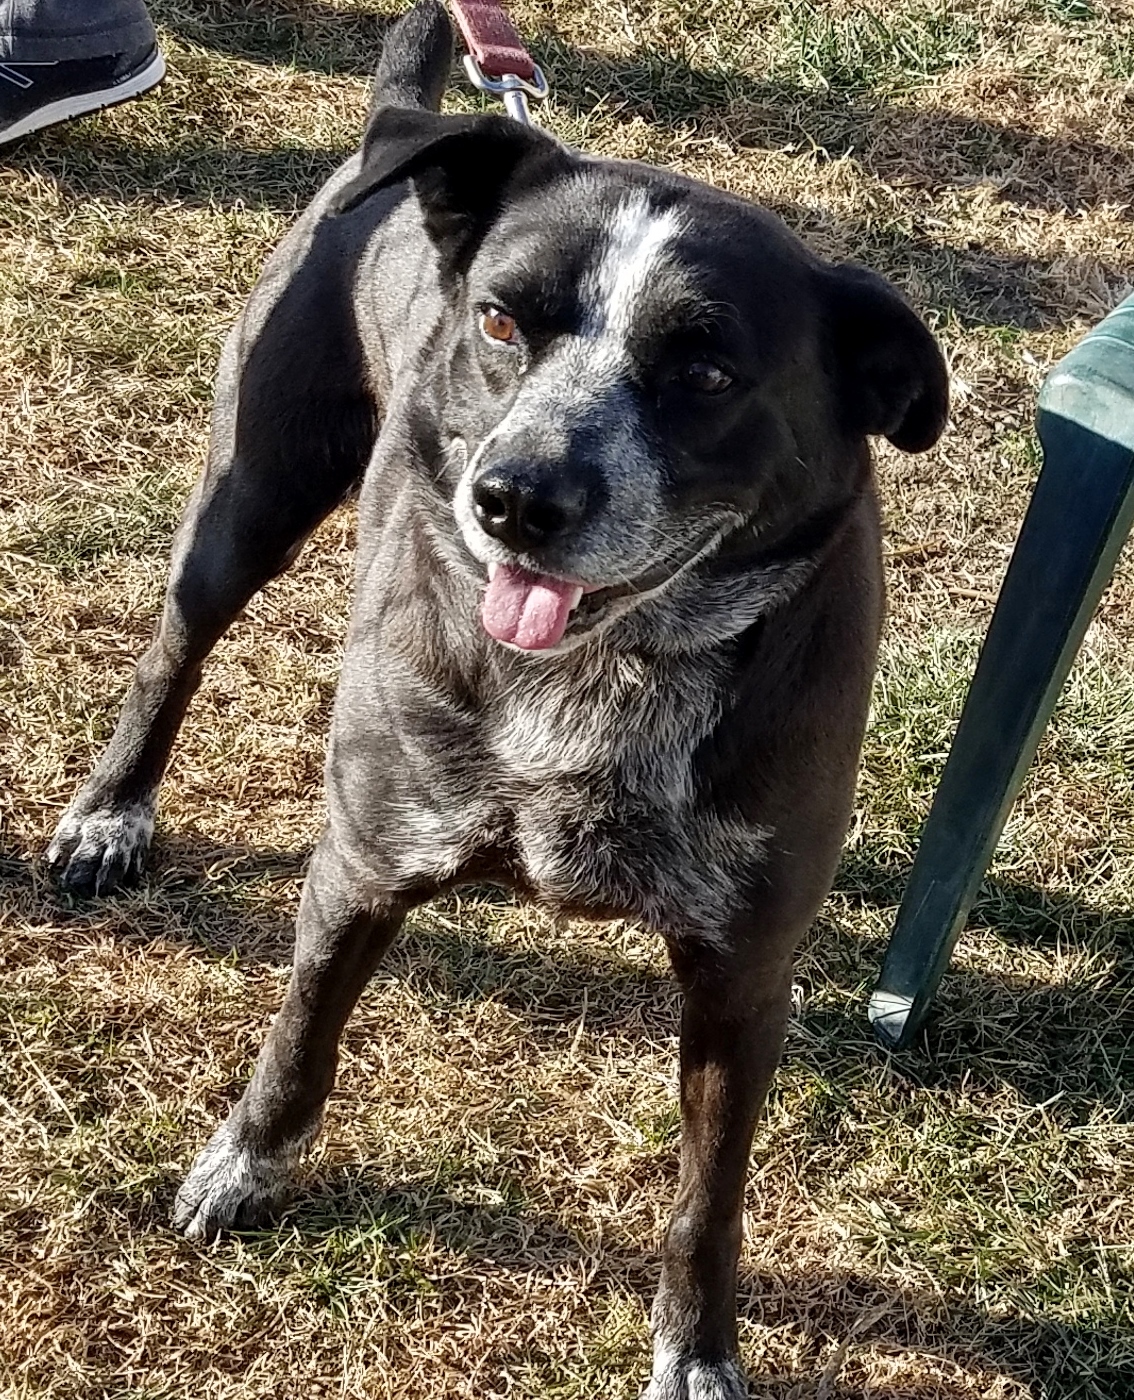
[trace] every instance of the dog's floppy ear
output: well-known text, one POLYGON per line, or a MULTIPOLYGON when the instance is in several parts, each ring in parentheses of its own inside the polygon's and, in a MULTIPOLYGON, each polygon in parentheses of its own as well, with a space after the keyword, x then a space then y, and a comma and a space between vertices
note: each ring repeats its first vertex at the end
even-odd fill
POLYGON ((379 191, 395 183, 412 180, 423 209, 427 233, 456 271, 463 271, 501 207, 505 190, 524 176, 531 179, 567 166, 570 158, 559 144, 543 133, 499 114, 464 117, 443 116, 429 111, 384 107, 373 113, 365 133, 360 173, 340 190, 331 204, 331 213, 344 214, 379 191))
POLYGON ((820 274, 842 392, 844 420, 856 433, 885 436, 897 447, 908 452, 922 452, 938 441, 947 420, 949 404, 948 373, 944 358, 932 334, 904 298, 885 280, 863 268, 852 265, 826 266, 820 274))

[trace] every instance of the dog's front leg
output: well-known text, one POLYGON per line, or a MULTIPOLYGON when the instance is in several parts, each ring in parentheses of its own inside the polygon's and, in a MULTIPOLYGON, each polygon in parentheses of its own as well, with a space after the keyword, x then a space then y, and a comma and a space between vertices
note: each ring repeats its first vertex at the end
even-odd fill
POLYGON ((790 999, 791 959, 753 958, 751 950, 722 957, 707 950, 694 956, 686 949, 670 949, 674 966, 684 991, 680 1047, 682 1136, 678 1195, 664 1243, 661 1282, 652 1313, 654 1359, 651 1381, 644 1400, 743 1400, 748 1391, 737 1353, 736 1284, 746 1173, 756 1119, 780 1056, 790 999))
POLYGON ((406 911, 407 903, 364 886, 339 854, 328 831, 316 849, 304 887, 297 926, 294 965, 287 993, 259 1056, 251 1082, 233 1112, 200 1153, 178 1193, 174 1211, 174 1225, 191 1237, 209 1239, 225 1229, 260 1224, 285 1198, 294 1164, 319 1131, 325 1101, 334 1084, 340 1034, 363 988, 396 935, 406 911))

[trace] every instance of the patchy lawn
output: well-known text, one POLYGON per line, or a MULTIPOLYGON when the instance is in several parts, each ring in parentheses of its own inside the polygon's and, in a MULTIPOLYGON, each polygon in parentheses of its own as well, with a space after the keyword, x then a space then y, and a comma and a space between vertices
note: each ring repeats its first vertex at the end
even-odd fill
MULTIPOLYGON (((676 1180, 675 998, 658 944, 632 927, 565 926, 483 895, 420 911, 352 1020, 326 1134, 278 1231, 198 1247, 167 1227, 175 1183, 242 1082, 282 990, 303 863, 320 823, 322 749, 344 629, 353 526, 344 510, 221 645, 187 725, 166 787, 153 872, 139 890, 86 905, 58 899, 37 862, 55 821, 105 740, 158 606, 168 540, 203 452, 217 347, 267 253, 315 186, 357 140, 383 18, 330 0, 153 0, 171 73, 159 94, 0 153, 0 1121, 0 1382, 5 1400, 307 1400, 311 1397, 635 1397, 645 1370, 656 1243, 676 1180)), ((752 1163, 741 1287, 742 1341, 755 1395, 783 1400, 1127 1400, 1134 1392, 1134 949, 1134 671, 1129 560, 1108 593, 956 957, 923 1049, 891 1060, 870 1041, 864 1006, 1038 459, 1029 419, 1042 375, 1134 280, 1134 22, 1119 0, 826 0, 525 0, 512 10, 553 80, 550 127, 587 149, 669 164, 769 204, 825 254, 864 261, 902 284, 939 330, 956 374, 956 416, 940 448, 919 459, 878 452, 887 515, 891 614, 855 821, 841 878, 799 963, 799 1011, 752 1163)))

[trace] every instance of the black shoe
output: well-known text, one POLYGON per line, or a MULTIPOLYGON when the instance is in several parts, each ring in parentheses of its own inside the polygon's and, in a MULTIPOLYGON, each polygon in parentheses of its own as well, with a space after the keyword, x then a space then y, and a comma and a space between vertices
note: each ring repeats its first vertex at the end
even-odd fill
POLYGON ((0 59, 0 145, 52 125, 137 97, 160 82, 165 73, 165 61, 155 45, 145 50, 96 58, 48 63, 25 63, 0 59))

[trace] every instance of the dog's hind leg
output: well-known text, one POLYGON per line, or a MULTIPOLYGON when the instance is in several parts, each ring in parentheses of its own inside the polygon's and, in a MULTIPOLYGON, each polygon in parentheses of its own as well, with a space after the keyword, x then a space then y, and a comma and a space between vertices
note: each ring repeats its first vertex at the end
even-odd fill
POLYGON ((301 900, 292 975, 284 1001, 260 1053, 251 1082, 232 1113, 199 1154, 177 1196, 173 1224, 192 1238, 211 1239, 223 1229, 250 1227, 262 1222, 286 1197, 293 1166, 319 1130, 325 1100, 333 1087, 340 1035, 360 993, 400 928, 408 903, 369 887, 339 855, 328 832, 314 852, 301 900))
POLYGON ((376 433, 376 408, 368 390, 353 325, 345 316, 335 318, 335 292, 319 275, 321 228, 299 257, 271 268, 227 344, 218 379, 218 397, 208 464, 191 497, 175 539, 163 613, 153 643, 141 659, 114 734, 94 772, 60 822, 47 855, 64 888, 82 895, 109 891, 139 870, 152 836, 157 790, 183 717, 213 646, 256 592, 291 563, 307 536, 360 478, 376 433), (310 305, 321 293, 323 305, 310 305))
POLYGON ((674 966, 684 991, 680 1046, 682 1135, 678 1193, 663 1247, 662 1279, 652 1312, 654 1358, 651 1380, 644 1400, 745 1400, 748 1390, 737 1352, 736 1285, 746 1175, 755 1123, 781 1052, 790 1001, 791 958, 704 954, 694 959, 671 949, 674 966))
MULTIPOLYGON (((292 561, 308 534, 361 477, 377 428, 377 414, 357 325, 353 283, 360 247, 344 221, 325 217, 335 189, 331 181, 273 255, 222 357, 209 465, 187 508, 174 548, 164 611, 154 642, 139 664, 114 735, 95 771, 61 820, 47 855, 64 888, 83 895, 108 891, 139 871, 152 837, 157 791, 174 741, 209 651, 253 595, 292 561)), ((374 110, 393 104, 436 109, 450 70, 453 31, 437 0, 423 0, 390 30, 375 81, 374 110)))

